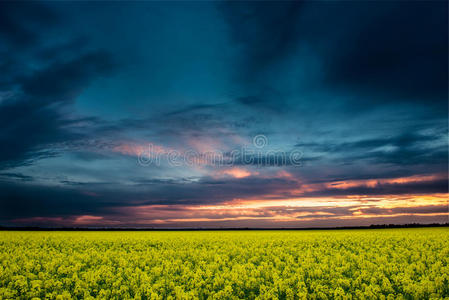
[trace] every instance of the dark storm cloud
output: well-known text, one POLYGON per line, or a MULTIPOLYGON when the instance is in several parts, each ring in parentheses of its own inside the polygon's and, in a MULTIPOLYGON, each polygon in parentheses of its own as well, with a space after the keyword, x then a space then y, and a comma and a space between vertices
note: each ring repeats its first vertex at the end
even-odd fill
POLYGON ((71 101, 88 85, 91 80, 104 74, 108 74, 111 70, 108 56, 101 53, 91 53, 68 62, 53 64, 48 67, 37 72, 21 82, 17 82, 21 89, 17 96, 0 103, 0 124, 2 131, 0 138, 0 143, 5 146, 0 149, 0 165, 9 166, 23 163, 30 159, 46 156, 52 153, 44 148, 54 143, 65 142, 81 137, 77 133, 69 129, 84 120, 68 116, 63 113, 62 102, 71 101))
MULTIPOLYGON (((299 84, 303 78, 295 79, 291 69, 306 68, 302 65, 298 65, 292 56, 302 52, 313 53, 313 58, 321 60, 321 64, 314 68, 322 71, 313 84, 309 82, 310 88, 323 89, 315 83, 322 80, 325 88, 335 92, 357 95, 349 109, 354 112, 367 109, 375 105, 397 102, 419 102, 438 109, 447 108, 438 112, 445 114, 447 109, 448 21, 446 1, 384 2, 317 2, 284 1, 280 2, 227 2, 221 6, 232 39, 242 49, 237 74, 237 82, 251 91, 237 98, 237 102, 258 108, 267 107, 278 109, 286 108, 286 99, 285 82, 293 80, 299 84)), ((307 72, 307 77, 318 76, 312 72, 307 72)))
POLYGON ((267 109, 277 112, 285 112, 285 95, 269 82, 268 78, 278 64, 286 60, 298 47, 299 36, 298 19, 302 13, 303 1, 285 1, 281 2, 267 1, 265 2, 227 2, 218 4, 228 26, 230 37, 241 51, 238 60, 238 67, 235 73, 236 82, 249 90, 241 96, 236 97, 236 102, 250 107, 267 109))
MULTIPOLYGON (((0 92, 4 92, 4 96, 0 104, 0 126, 2 130, 0 134, 0 168, 7 168, 25 164, 47 157, 55 155, 55 150, 50 148, 52 144, 70 141, 81 138, 80 134, 70 129, 85 120, 81 118, 67 115, 64 111, 66 104, 74 100, 79 94, 94 79, 114 72, 115 66, 109 54, 102 51, 79 52, 79 43, 75 43, 66 48, 67 56, 55 61, 55 56, 48 57, 44 61, 39 55, 42 48, 39 42, 43 44, 43 38, 38 30, 56 24, 57 20, 52 11, 36 3, 18 3, 2 2, 1 14, 5 15, 0 24, 1 31, 0 38, 9 48, 6 57, 5 69, 0 76, 0 92), (23 59, 23 54, 13 51, 18 47, 24 47, 20 50, 27 53, 27 59, 23 59), (37 69, 34 64, 41 65, 37 69)), ((45 50, 50 51, 50 47, 45 50)))
POLYGON ((38 30, 49 26, 57 24, 58 18, 56 14, 41 3, 36 2, 24 3, 26 2, 2 1, 0 4, 0 36, 7 45, 19 48, 29 46, 37 42, 39 35, 38 30))
POLYGON ((104 207, 109 205, 102 199, 93 199, 95 197, 72 188, 53 186, 43 186, 30 184, 28 185, 0 182, 0 217, 2 220, 9 219, 14 219, 20 217, 26 217, 43 216, 47 217, 64 216, 93 213, 104 212, 104 207))
POLYGON ((330 83, 352 89, 369 90, 373 93, 388 101, 388 94, 399 100, 412 101, 416 100, 432 105, 437 101, 444 105, 447 99, 448 28, 447 1, 436 1, 426 2, 422 1, 412 2, 397 1, 395 2, 385 2, 380 5, 376 2, 349 2, 336 8, 333 12, 337 12, 343 7, 350 11, 338 18, 334 15, 330 25, 335 26, 341 25, 349 31, 334 46, 334 51, 325 50, 327 55, 323 55, 329 67, 329 71, 326 76, 330 83))
POLYGON ((432 180, 406 183, 378 183, 374 186, 366 186, 362 184, 359 186, 348 188, 324 188, 311 192, 304 193, 303 196, 335 196, 358 195, 393 195, 416 194, 448 193, 448 178, 432 180))
POLYGON ((243 72, 243 77, 249 76, 248 80, 271 67, 273 63, 284 59, 296 48, 298 39, 298 20, 303 3, 299 1, 270 2, 227 2, 220 4, 221 8, 228 23, 231 36, 237 44, 243 46, 244 57, 242 58, 243 66, 238 70, 243 72))
POLYGON ((2 132, 0 136, 0 143, 2 146, 0 149, 0 168, 6 168, 14 166, 26 164, 41 158, 55 155, 54 151, 45 147, 51 144, 76 138, 77 136, 64 128, 70 126, 72 121, 65 119, 56 109, 45 107, 41 107, 25 102, 20 101, 0 105, 0 125, 2 128, 2 132))
POLYGON ((73 100, 89 83, 92 79, 109 74, 115 70, 115 65, 107 52, 99 51, 85 54, 70 61, 56 62, 45 68, 37 71, 29 77, 24 79, 22 83, 22 90, 25 94, 35 98, 34 101, 43 100, 53 102, 68 100, 73 100))
POLYGON ((0 2, 0 55, 2 58, 0 60, 0 91, 9 91, 16 88, 16 81, 19 77, 24 75, 28 69, 26 65, 28 58, 28 53, 30 49, 35 49, 42 40, 42 32, 58 24, 58 18, 54 13, 41 3, 35 2, 30 3, 7 1, 0 2))
POLYGON ((246 178, 242 180, 234 179, 227 179, 222 181, 210 178, 205 178, 194 180, 188 179, 176 180, 136 180, 134 185, 118 186, 113 183, 82 183, 62 181, 62 185, 56 185, 49 186, 31 183, 27 184, 0 181, 0 218, 5 219, 12 219, 20 217, 31 217, 36 216, 49 217, 88 214, 99 215, 108 214, 112 208, 118 208, 128 206, 153 205, 178 205, 213 204, 231 200, 237 197, 262 197, 268 193, 290 189, 296 186, 296 182, 282 179, 276 179, 246 178))

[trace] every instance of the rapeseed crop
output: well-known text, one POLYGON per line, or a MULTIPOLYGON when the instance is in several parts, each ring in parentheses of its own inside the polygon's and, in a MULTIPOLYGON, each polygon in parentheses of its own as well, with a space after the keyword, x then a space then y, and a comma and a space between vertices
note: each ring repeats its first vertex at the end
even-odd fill
POLYGON ((449 228, 423 228, 417 229, 287 231, 217 231, 119 232, 0 232, 0 299, 207 299, 433 299, 449 298, 449 228))

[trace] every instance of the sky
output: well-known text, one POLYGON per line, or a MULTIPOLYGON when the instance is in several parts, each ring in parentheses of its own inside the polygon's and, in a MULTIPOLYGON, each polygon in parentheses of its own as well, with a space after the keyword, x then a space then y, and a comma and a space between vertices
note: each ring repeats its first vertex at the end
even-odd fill
POLYGON ((0 9, 0 226, 196 228, 261 227, 268 228, 358 226, 374 224, 448 223, 448 3, 444 1, 424 1, 192 2, 16 2, 2 1, 0 9))

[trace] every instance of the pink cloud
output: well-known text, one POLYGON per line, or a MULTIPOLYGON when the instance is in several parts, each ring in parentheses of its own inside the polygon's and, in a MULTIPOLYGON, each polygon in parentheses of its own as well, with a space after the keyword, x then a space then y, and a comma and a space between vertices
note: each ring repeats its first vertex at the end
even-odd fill
POLYGON ((257 175, 260 173, 256 172, 251 172, 248 170, 243 168, 233 167, 235 168, 231 168, 215 171, 212 176, 217 178, 224 177, 230 177, 239 179, 242 178, 248 177, 253 175, 257 175))
POLYGON ((74 221, 75 224, 88 224, 95 223, 104 219, 105 218, 101 216, 83 215, 82 216, 76 217, 74 221))
POLYGON ((147 142, 128 142, 124 141, 126 142, 122 142, 117 146, 113 147, 112 151, 120 153, 124 155, 133 156, 148 155, 152 155, 166 153, 174 149, 167 148, 162 146, 147 142))

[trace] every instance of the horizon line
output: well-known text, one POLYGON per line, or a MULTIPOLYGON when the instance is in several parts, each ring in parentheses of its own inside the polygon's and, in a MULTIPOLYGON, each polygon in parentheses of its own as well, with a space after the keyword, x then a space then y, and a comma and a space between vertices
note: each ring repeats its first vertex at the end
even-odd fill
POLYGON ((419 223, 401 224, 373 224, 365 226, 348 226, 326 227, 294 227, 290 228, 282 227, 271 228, 263 227, 234 227, 212 228, 203 228, 199 227, 193 228, 172 228, 130 227, 51 227, 29 226, 0 226, 0 231, 246 231, 267 231, 286 230, 284 231, 293 230, 333 230, 356 229, 383 229, 406 228, 442 227, 449 227, 449 222, 444 223, 437 223, 423 224, 419 223))

